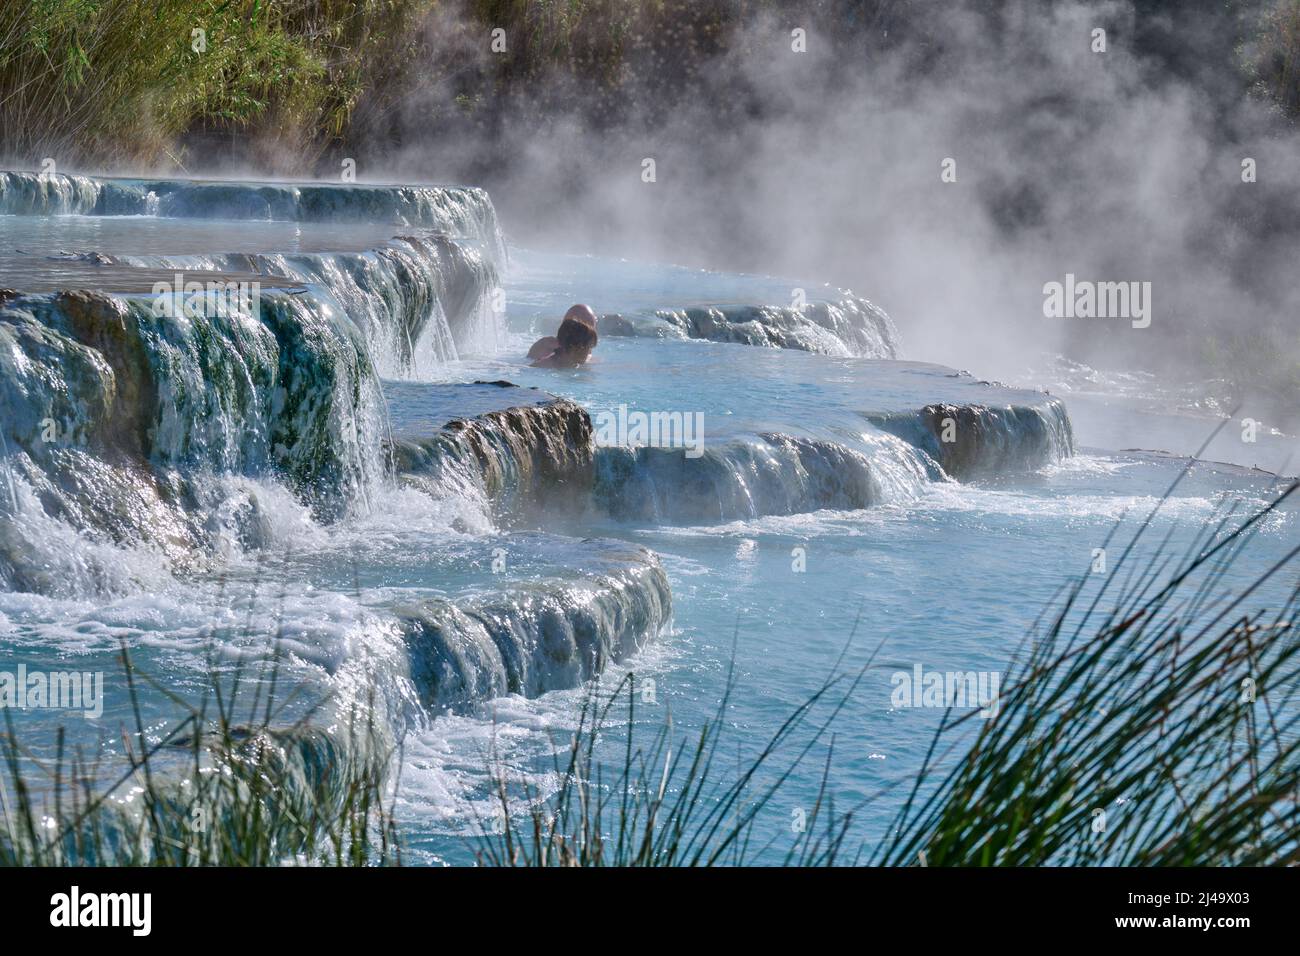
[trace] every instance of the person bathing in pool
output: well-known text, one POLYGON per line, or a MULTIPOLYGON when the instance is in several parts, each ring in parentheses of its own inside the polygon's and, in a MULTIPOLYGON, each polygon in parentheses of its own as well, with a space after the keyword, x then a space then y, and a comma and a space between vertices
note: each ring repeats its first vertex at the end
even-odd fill
POLYGON ((531 346, 528 352, 532 367, 547 368, 570 368, 585 364, 597 342, 596 316, 589 306, 578 304, 571 307, 566 313, 555 336, 547 336, 540 339, 531 346))

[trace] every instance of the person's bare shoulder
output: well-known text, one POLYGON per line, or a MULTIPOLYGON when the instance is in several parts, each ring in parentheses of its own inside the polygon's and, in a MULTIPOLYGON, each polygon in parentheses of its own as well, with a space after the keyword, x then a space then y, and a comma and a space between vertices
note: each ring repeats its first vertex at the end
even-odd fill
POLYGON ((586 364, 586 360, 581 357, 575 357, 574 354, 563 349, 556 350, 532 362, 530 367, 557 369, 568 369, 577 368, 586 364))
POLYGON ((557 338, 553 336, 545 336, 534 343, 528 350, 527 357, 531 360, 535 360, 543 358, 547 356, 559 348, 559 342, 557 338))

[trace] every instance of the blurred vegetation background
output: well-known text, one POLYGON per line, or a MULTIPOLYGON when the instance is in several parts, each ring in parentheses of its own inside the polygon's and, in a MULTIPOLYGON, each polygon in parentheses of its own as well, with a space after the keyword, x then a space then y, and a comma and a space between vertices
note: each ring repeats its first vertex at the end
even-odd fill
POLYGON ((0 7, 0 120, 5 154, 29 160, 49 156, 68 164, 155 164, 179 166, 200 160, 205 136, 215 133, 255 135, 266 143, 266 153, 282 155, 277 165, 308 166, 324 145, 346 135, 360 99, 389 90, 418 43, 415 28, 432 3, 401 0, 293 0, 281 3, 245 0, 32 0, 0 7), (197 135, 198 147, 184 139, 197 135))
MULTIPOLYGON (((805 17, 836 45, 849 69, 859 61, 852 55, 907 48, 914 70, 940 67, 944 43, 942 25, 926 15, 932 7, 903 0, 297 0, 28 0, 0 5, 0 155, 11 161, 53 156, 74 164, 202 166, 213 150, 238 151, 260 166, 286 173, 312 172, 328 151, 407 134, 406 125, 393 122, 396 112, 417 102, 431 134, 473 118, 476 131, 489 130, 520 97, 600 123, 616 124, 632 97, 638 97, 639 121, 668 115, 684 97, 719 94, 719 79, 708 71, 723 54, 743 54, 744 27, 774 10, 793 23, 805 17), (505 30, 506 51, 488 55, 493 29, 505 30), (641 95, 649 78, 657 93, 650 103, 641 95)), ((1163 49, 1153 33, 1143 52, 1163 60, 1170 71, 1192 74, 1215 58, 1235 61, 1244 91, 1271 102, 1290 120, 1300 115, 1300 0, 1227 0, 1214 9, 1213 49, 1193 43, 1163 49)), ((1188 16, 1178 3, 1150 0, 1142 5, 1157 15, 1188 16)), ((763 107, 735 88, 734 109, 750 113, 763 107)), ((981 5, 995 19, 1005 3, 989 0, 981 5)))

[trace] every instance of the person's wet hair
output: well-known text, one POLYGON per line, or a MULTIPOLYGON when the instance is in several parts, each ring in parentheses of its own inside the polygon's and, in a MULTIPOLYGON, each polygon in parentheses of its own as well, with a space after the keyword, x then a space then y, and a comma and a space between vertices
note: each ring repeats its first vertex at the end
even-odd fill
POLYGON ((594 323, 590 323, 583 318, 574 317, 570 314, 565 317, 555 335, 562 349, 572 349, 585 348, 589 350, 597 346, 598 336, 594 323))

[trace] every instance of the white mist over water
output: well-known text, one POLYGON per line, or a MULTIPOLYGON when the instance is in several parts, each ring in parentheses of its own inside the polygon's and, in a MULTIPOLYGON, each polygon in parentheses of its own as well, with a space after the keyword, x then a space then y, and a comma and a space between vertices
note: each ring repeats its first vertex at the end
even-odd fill
MULTIPOLYGON (((387 176, 471 178, 489 187, 518 241, 535 248, 818 278, 869 295, 904 329, 905 356, 1017 381, 1045 355, 1063 354, 1099 367, 1153 370, 1166 386, 1199 385, 1206 396, 1244 396, 1250 413, 1289 434, 1300 432, 1289 396, 1250 373, 1251 361, 1274 372, 1300 360, 1294 323, 1300 299, 1289 265, 1300 249, 1289 185, 1299 171, 1296 132, 1246 91, 1238 52, 1227 48, 1253 7, 1167 11, 1121 0, 983 3, 936 1, 863 8, 853 26, 876 17, 883 33, 851 32, 863 45, 851 47, 817 11, 761 13, 703 65, 696 94, 667 105, 660 63, 628 60, 618 78, 627 108, 596 123, 565 107, 564 89, 579 103, 593 98, 594 77, 545 77, 541 92, 495 108, 490 134, 466 119, 463 134, 423 140, 424 116, 441 108, 455 90, 432 77, 404 99, 402 146, 371 157, 387 176), (1042 287, 1068 274, 1092 281, 1152 282, 1152 328, 1134 330, 1122 321, 1045 319, 1042 287), (1242 161, 1249 156, 1261 172, 1254 183, 1242 182, 1242 161), (807 35, 806 53, 791 49, 795 26, 807 35), (1106 30, 1106 52, 1093 52, 1093 30, 1106 30), (1217 379, 1230 357, 1236 388, 1217 379), (640 176, 646 158, 655 160, 655 182, 640 176), (948 159, 955 161, 955 182, 940 179, 948 159)), ((449 6, 428 28, 462 61, 491 76, 493 55, 449 6)))

